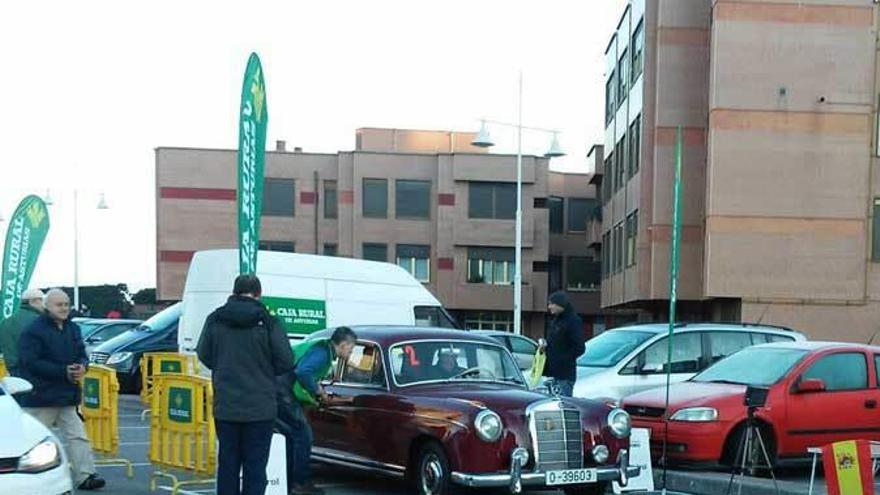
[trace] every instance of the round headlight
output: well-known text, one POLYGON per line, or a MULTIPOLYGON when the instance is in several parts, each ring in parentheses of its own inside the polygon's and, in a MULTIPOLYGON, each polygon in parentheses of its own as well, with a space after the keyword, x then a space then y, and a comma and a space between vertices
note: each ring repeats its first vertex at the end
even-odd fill
POLYGON ((609 459, 610 453, 608 447, 604 445, 596 445, 592 450, 592 454, 595 461, 599 464, 604 464, 609 459))
POLYGON ((477 414, 474 422, 477 434, 480 439, 487 442, 496 442, 501 436, 503 428, 501 419, 499 415, 491 410, 486 409, 477 414))
POLYGON ((631 421, 628 413, 621 409, 613 409, 609 414, 607 420, 608 427, 614 436, 618 438, 625 438, 629 436, 631 431, 631 421))

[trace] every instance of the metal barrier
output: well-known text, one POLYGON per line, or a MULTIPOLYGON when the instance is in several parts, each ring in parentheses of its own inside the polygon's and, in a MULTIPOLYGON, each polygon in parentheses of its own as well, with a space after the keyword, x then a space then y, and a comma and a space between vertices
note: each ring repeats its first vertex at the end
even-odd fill
POLYGON ((0 378, 3 378, 9 375, 5 364, 5 360, 1 357, 0 358, 0 378))
POLYGON ((190 485, 213 484, 217 460, 215 427, 213 416, 213 392, 210 378, 180 374, 160 373, 154 376, 151 404, 150 461, 160 468, 155 472, 150 477, 150 491, 155 490, 158 478, 166 478, 172 481, 172 495, 176 495, 181 487, 190 485), (196 479, 181 481, 176 475, 169 473, 167 469, 190 471, 196 479))
POLYGON ((122 458, 113 458, 118 454, 119 440, 118 417, 118 399, 119 387, 115 370, 106 366, 92 365, 84 376, 82 384, 83 391, 81 409, 84 420, 84 425, 93 450, 103 457, 95 461, 95 464, 123 466, 127 468, 127 478, 133 478, 133 466, 130 460, 122 458))
POLYGON ((198 375, 199 363, 196 355, 187 355, 170 352, 157 352, 155 353, 145 353, 140 363, 141 371, 141 391, 140 395, 142 403, 146 406, 151 405, 150 396, 153 386, 153 376, 162 373, 176 373, 188 375, 198 375))

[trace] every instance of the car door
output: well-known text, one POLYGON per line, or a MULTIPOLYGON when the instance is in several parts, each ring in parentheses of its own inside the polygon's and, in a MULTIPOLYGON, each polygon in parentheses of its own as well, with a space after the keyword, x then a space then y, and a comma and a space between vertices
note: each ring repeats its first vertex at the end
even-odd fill
MULTIPOLYGON (((620 373, 632 377, 630 390, 624 395, 629 395, 665 385, 668 354, 668 337, 664 337, 651 344, 637 355, 620 373)), ((704 360, 703 353, 703 332, 680 332, 673 335, 671 370, 671 382, 676 383, 684 381, 692 377, 702 368, 704 360)))
POLYGON ((788 389, 785 431, 786 435, 785 448, 789 454, 805 454, 808 447, 816 447, 842 440, 878 437, 878 416, 877 387, 869 388, 868 362, 865 353, 854 351, 841 351, 818 356, 800 368, 800 374, 788 389), (824 381, 825 391, 802 393, 797 390, 799 383, 807 379, 818 379, 824 381))
POLYGON ((509 336, 510 345, 509 347, 515 359, 520 370, 530 370, 533 364, 535 355, 537 351, 537 345, 527 338, 516 336, 509 336))
POLYGON ((348 360, 338 365, 338 379, 326 387, 326 391, 334 398, 334 404, 317 412, 323 435, 327 435, 327 447, 355 456, 373 460, 377 458, 387 436, 393 433, 383 412, 389 399, 387 381, 380 348, 372 343, 359 342, 354 348, 348 360))

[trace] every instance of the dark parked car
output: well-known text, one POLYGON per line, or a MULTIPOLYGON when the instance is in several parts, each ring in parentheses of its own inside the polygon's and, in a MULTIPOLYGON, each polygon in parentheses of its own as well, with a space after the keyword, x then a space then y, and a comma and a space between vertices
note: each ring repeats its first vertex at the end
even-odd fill
POLYGON ((144 322, 140 320, 116 319, 76 318, 72 320, 80 327, 88 355, 99 345, 121 334, 138 326, 144 322))
MULTIPOLYGON (((338 362, 331 381, 325 382, 325 391, 337 398, 334 405, 309 412, 315 436, 314 460, 410 480, 418 494, 445 495, 452 485, 475 487, 504 487, 517 494, 524 487, 557 487, 569 494, 601 494, 613 480, 624 483, 640 469, 629 465, 630 418, 626 412, 595 401, 551 397, 530 391, 511 353, 494 339, 470 333, 433 328, 391 327, 355 327, 359 340, 348 362, 338 362)), ((309 338, 327 338, 330 331, 322 331, 309 338)))
POLYGON ((94 349, 90 354, 90 363, 103 364, 116 369, 121 391, 127 393, 136 393, 140 392, 141 382, 140 363, 144 353, 153 352, 176 352, 178 348, 177 336, 178 332, 178 326, 182 305, 177 303, 160 312, 140 325, 105 342, 94 349))

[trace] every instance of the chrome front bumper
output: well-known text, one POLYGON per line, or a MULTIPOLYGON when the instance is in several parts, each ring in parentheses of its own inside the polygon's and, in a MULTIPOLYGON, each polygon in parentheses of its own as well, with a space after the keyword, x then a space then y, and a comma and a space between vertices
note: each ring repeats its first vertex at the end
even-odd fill
MULTIPOLYGON (((514 460, 508 473, 474 474, 455 472, 451 474, 452 482, 463 486, 475 488, 496 487, 508 487, 512 493, 520 493, 523 486, 544 486, 546 473, 539 471, 523 472, 521 465, 514 460)), ((597 472, 597 482, 604 482, 615 481, 625 486, 630 478, 640 475, 640 467, 629 465, 629 455, 627 450, 622 450, 618 456, 618 462, 616 466, 607 466, 595 468, 597 472)))

